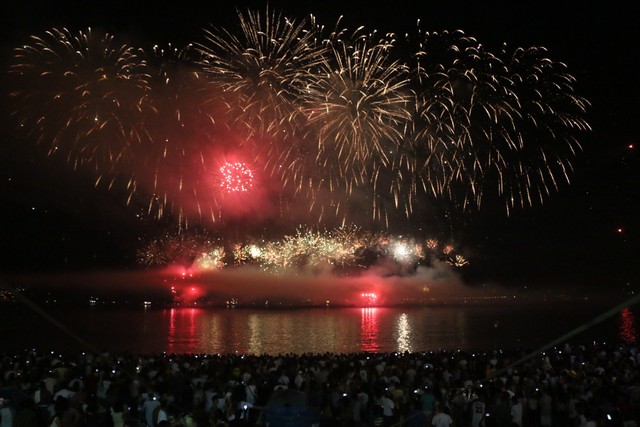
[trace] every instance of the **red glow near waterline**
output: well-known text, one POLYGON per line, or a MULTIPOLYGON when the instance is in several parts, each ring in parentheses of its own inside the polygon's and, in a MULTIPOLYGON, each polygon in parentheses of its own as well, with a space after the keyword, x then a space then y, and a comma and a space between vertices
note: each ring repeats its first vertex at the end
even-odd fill
POLYGON ((361 295, 363 303, 363 305, 368 306, 376 305, 378 297, 376 293, 372 292, 363 292, 361 295))
POLYGON ((221 181, 221 185, 224 191, 231 193, 248 192, 253 186, 253 181, 254 179, 252 171, 245 162, 227 162, 220 167, 221 181))

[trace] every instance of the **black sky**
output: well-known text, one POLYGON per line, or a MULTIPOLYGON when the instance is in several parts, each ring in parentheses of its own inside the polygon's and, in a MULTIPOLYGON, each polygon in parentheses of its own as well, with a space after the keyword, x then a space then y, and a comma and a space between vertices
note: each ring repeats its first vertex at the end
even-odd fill
MULTIPOLYGON (((512 47, 545 46, 554 60, 564 62, 577 80, 576 91, 593 103, 588 115, 594 131, 583 138, 584 153, 578 157, 571 187, 565 187, 543 205, 517 212, 508 218, 490 207, 465 220, 465 228, 455 233, 471 262, 469 273, 472 277, 517 285, 584 285, 616 290, 628 285, 640 289, 640 232, 637 219, 640 213, 640 173, 638 125, 640 118, 640 80, 637 75, 640 32, 632 2, 506 2, 441 2, 400 0, 391 2, 282 0, 269 3, 272 8, 296 19, 312 14, 329 27, 343 14, 345 26, 352 28, 362 25, 384 32, 401 34, 414 28, 419 17, 423 28, 435 31, 460 29, 491 47, 505 42, 512 47)), ((17 144, 11 137, 11 122, 2 120, 4 138, 0 147, 0 208, 1 232, 0 273, 61 269, 132 266, 140 227, 131 211, 124 208, 118 195, 94 190, 92 180, 54 160, 43 162, 39 151, 17 144)), ((12 48, 26 41, 29 36, 53 27, 104 29, 133 45, 144 47, 171 42, 178 45, 197 39, 205 25, 232 26, 236 23, 235 7, 264 9, 265 2, 207 2, 67 1, 4 1, 0 7, 2 23, 2 62, 4 66, 12 48)))

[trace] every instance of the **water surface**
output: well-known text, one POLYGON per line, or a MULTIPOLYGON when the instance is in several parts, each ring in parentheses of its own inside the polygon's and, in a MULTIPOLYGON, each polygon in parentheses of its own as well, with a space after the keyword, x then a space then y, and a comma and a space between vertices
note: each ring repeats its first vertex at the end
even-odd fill
MULTIPOLYGON (((535 350, 588 322, 610 308, 603 305, 566 302, 540 305, 454 306, 372 308, 256 309, 212 309, 190 308, 147 309, 141 308, 106 309, 101 308, 65 310, 48 308, 41 314, 19 304, 0 307, 0 321, 3 326, 0 341, 1 348, 6 351, 20 351, 26 348, 61 351, 106 350, 116 352, 156 353, 160 352, 193 353, 234 353, 271 354, 290 353, 427 351, 440 349, 487 350, 497 348, 522 348, 535 350)), ((609 319, 571 338, 571 342, 618 340, 625 334, 635 337, 635 316, 628 309, 625 315, 617 313, 609 319)))

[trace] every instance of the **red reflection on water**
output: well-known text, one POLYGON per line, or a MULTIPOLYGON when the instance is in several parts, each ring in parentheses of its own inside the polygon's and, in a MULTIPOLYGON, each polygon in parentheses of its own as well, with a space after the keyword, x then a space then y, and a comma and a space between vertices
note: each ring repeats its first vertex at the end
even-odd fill
POLYGON ((196 333, 195 322, 196 309, 192 307, 189 311, 189 323, 188 328, 189 330, 188 335, 192 340, 196 333))
POLYGON ((167 353, 174 353, 174 347, 175 327, 176 329, 175 323, 176 309, 172 308, 169 312, 169 324, 167 342, 167 353))
POLYGON ((379 330, 378 319, 378 308, 372 307, 361 308, 361 350, 367 352, 374 352, 378 351, 380 347, 378 341, 379 330))
POLYGON ((192 352, 193 343, 197 342, 196 318, 200 310, 195 308, 183 309, 177 309, 173 308, 169 310, 169 321, 167 339, 167 353, 173 353, 192 352))
POLYGON ((619 336, 622 341, 628 344, 636 343, 637 338, 636 330, 635 327, 635 318, 632 311, 628 308, 626 308, 621 311, 621 322, 619 330, 619 336))

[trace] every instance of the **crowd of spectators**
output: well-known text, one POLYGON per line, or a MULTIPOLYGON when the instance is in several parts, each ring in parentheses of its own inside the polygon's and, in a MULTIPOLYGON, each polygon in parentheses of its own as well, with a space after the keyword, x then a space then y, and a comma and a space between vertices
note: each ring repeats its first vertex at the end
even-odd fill
POLYGON ((98 352, 70 354, 30 351, 15 355, 3 354, 0 360, 0 427, 126 427, 309 426, 413 426, 532 427, 561 426, 577 427, 612 426, 634 427, 640 417, 640 354, 635 346, 592 343, 588 345, 562 345, 543 352, 530 353, 524 350, 476 352, 450 351, 391 353, 246 355, 164 354, 145 355, 98 352))

